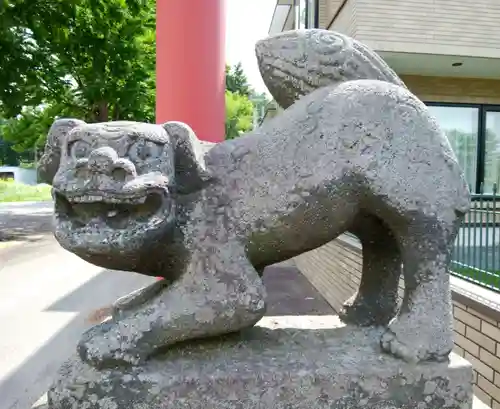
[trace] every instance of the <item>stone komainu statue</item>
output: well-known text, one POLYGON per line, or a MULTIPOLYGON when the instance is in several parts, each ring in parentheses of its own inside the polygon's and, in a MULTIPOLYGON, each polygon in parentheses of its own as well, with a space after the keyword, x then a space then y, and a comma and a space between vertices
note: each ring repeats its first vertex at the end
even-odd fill
POLYGON ((122 299, 116 303, 112 318, 86 331, 77 348, 83 360, 97 366, 119 363, 139 363, 159 349, 181 341, 233 332, 255 324, 265 312, 265 291, 260 277, 264 267, 316 248, 349 231, 359 237, 363 246, 363 271, 359 292, 346 303, 341 317, 351 324, 388 326, 380 342, 384 350, 408 361, 445 360, 453 346, 448 266, 450 251, 469 203, 469 190, 445 135, 425 107, 377 55, 354 40, 334 32, 308 30, 281 34, 257 43, 257 54, 264 80, 284 112, 257 129, 234 140, 213 144, 201 143, 187 125, 170 121, 162 126, 130 122, 88 124, 75 120, 58 119, 51 129, 40 173, 53 187, 55 202, 55 236, 62 246, 86 260, 105 268, 128 270, 165 278, 122 299), (401 272, 405 283, 405 297, 398 311, 397 292, 401 272))

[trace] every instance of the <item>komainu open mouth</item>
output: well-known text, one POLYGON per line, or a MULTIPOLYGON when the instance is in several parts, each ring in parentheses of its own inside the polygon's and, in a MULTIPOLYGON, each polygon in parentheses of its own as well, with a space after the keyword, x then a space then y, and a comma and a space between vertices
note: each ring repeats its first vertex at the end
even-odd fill
POLYGON ((145 223, 162 209, 165 199, 164 192, 153 192, 137 196, 114 196, 104 195, 97 193, 92 193, 81 195, 66 195, 58 191, 54 192, 55 200, 55 210, 57 217, 71 221, 76 228, 81 228, 92 225, 105 225, 110 228, 115 229, 125 229, 132 223, 145 223))

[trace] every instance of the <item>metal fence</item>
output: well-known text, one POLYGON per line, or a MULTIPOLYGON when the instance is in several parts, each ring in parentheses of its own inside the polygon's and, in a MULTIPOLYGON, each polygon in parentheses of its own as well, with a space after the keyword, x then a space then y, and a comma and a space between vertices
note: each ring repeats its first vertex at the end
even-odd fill
POLYGON ((452 256, 452 262, 450 267, 452 274, 500 292, 500 198, 495 184, 492 194, 476 194, 472 195, 471 209, 466 216, 456 240, 452 256))

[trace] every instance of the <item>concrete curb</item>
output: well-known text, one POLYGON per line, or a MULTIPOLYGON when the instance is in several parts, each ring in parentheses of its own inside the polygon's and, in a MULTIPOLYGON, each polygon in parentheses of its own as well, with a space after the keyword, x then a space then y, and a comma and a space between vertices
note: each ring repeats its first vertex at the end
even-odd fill
POLYGON ((9 202, 0 202, 0 209, 1 209, 5 207, 14 207, 12 206, 21 207, 28 207, 42 205, 52 205, 54 201, 51 200, 47 201, 29 201, 9 202))

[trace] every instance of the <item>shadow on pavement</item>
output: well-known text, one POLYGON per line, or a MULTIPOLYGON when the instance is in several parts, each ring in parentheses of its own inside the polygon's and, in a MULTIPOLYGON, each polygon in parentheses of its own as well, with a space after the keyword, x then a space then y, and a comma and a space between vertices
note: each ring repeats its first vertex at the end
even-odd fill
POLYGON ((296 315, 330 315, 335 314, 331 306, 327 303, 323 297, 310 283, 307 279, 296 267, 287 265, 285 266, 275 265, 267 268, 264 272, 263 280, 267 290, 268 296, 268 306, 266 315, 271 316, 296 315))
POLYGON ((50 210, 33 213, 20 214, 16 212, 3 211, 0 215, 0 245, 2 242, 17 241, 26 241, 31 242, 39 240, 41 236, 51 234, 53 230, 52 217, 52 209, 50 210))
POLYGON ((49 312, 74 312, 87 314, 98 308, 111 303, 121 296, 127 294, 132 291, 145 286, 155 281, 155 278, 133 273, 113 270, 103 270, 102 272, 75 290, 46 308, 44 311, 49 312))

